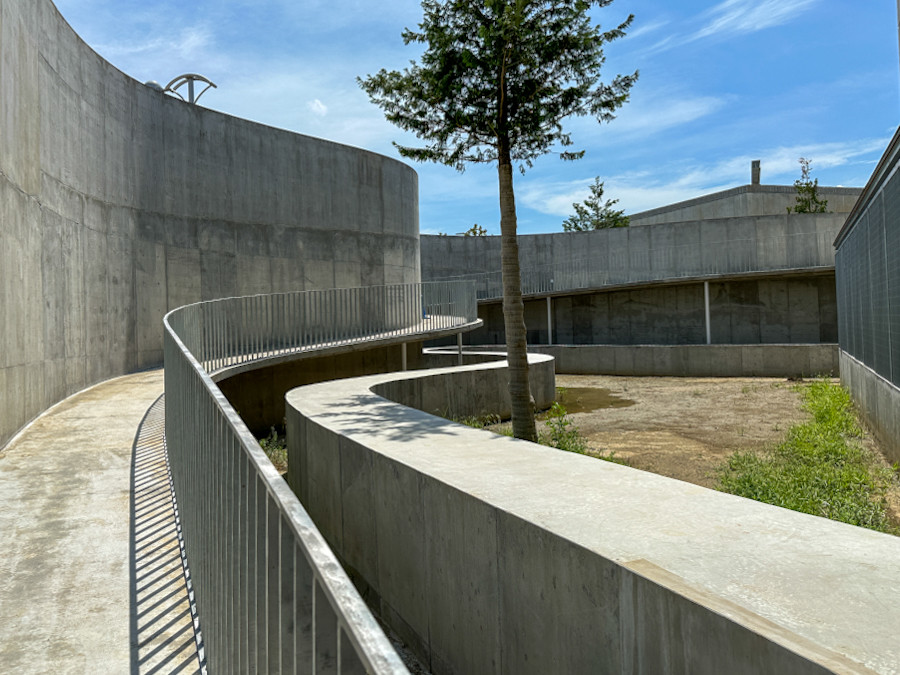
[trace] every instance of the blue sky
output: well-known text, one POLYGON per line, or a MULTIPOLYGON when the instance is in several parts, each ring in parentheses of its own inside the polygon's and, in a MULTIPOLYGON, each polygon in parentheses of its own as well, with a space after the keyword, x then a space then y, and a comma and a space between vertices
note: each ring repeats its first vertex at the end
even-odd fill
MULTIPOLYGON (((605 182, 606 197, 620 199, 619 206, 632 213, 749 182, 751 159, 762 159, 762 183, 790 185, 799 175, 798 157, 812 158, 812 174, 823 185, 863 186, 899 122, 900 91, 896 2, 887 0, 619 0, 594 15, 608 29, 632 13, 636 16, 628 37, 607 44, 604 79, 638 69, 641 73, 630 100, 609 125, 580 117, 569 124, 576 146, 588 151, 579 162, 561 162, 555 154, 542 157, 525 175, 515 174, 520 233, 561 231, 561 222, 572 212, 571 203, 585 198, 595 175, 605 182)), ((415 142, 392 126, 359 88, 354 79, 384 68, 400 69, 419 53, 402 43, 400 32, 421 20, 420 4, 413 0, 378 3, 347 0, 55 0, 61 14, 98 53, 135 79, 166 82, 183 72, 200 72, 219 86, 204 95, 201 105, 269 125, 398 156, 390 141, 415 142)), ((500 233, 495 167, 475 166, 462 173, 435 164, 418 164, 421 231, 457 234, 477 222, 493 234, 500 233)))

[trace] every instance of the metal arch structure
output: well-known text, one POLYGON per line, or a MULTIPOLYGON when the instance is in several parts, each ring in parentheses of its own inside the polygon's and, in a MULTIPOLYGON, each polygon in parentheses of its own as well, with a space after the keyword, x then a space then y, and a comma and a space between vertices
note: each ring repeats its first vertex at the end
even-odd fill
POLYGON ((207 78, 201 75, 192 73, 186 73, 175 78, 166 85, 164 92, 170 93, 191 104, 196 104, 200 97, 210 88, 217 88, 215 84, 207 78), (206 83, 207 86, 195 96, 195 82, 199 82, 206 83), (177 90, 186 84, 188 85, 188 96, 186 100, 177 90))

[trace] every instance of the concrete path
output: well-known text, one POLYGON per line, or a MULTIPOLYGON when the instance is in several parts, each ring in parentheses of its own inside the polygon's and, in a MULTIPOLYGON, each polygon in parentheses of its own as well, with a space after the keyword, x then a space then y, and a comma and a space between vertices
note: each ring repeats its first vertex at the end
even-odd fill
POLYGON ((152 673, 197 672, 201 669, 186 589, 165 454, 163 431, 162 371, 152 371, 109 380, 70 397, 39 418, 0 452, 0 673, 152 673))

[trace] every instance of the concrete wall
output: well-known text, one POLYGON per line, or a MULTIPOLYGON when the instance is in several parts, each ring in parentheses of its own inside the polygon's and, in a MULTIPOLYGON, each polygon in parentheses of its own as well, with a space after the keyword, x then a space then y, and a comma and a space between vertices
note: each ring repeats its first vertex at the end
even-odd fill
MULTIPOLYGON (((792 186, 758 185, 749 184, 692 199, 629 215, 632 226, 749 216, 781 215, 796 205, 797 190, 792 186)), ((818 191, 820 198, 827 200, 827 210, 836 214, 848 214, 862 192, 862 188, 820 187, 818 191)))
MULTIPOLYGON (((777 215, 722 218, 583 232, 524 235, 518 236, 523 283, 536 271, 559 270, 556 291, 565 290, 565 277, 577 269, 618 284, 697 277, 834 266, 833 238, 845 220, 842 214, 783 214, 777 215)), ((498 273, 500 269, 500 236, 474 237, 421 235, 422 280, 479 273, 498 273)))
POLYGON ((49 405, 84 387, 108 377, 162 363, 162 315, 171 308, 203 299, 291 290, 413 282, 419 280, 417 179, 413 170, 399 162, 361 150, 285 132, 188 105, 150 89, 119 72, 79 39, 49 0, 0 0, 0 305, 0 444, 49 405))
POLYGON ((442 390, 437 372, 425 371, 331 382, 295 389, 287 395, 290 483, 368 602, 435 673, 581 674, 588 673, 721 675, 894 672, 898 657, 895 627, 900 619, 900 538, 777 508, 614 464, 472 429, 391 402, 373 392, 397 388, 418 398, 420 389, 442 390))
MULTIPOLYGON (((551 297, 553 344, 581 344, 647 345, 706 344, 706 335, 703 282, 646 286, 639 288, 551 297)), ((713 344, 802 343, 836 343, 838 337, 834 275, 827 273, 801 276, 755 277, 709 282, 711 339, 713 344)), ((465 336, 467 344, 504 344, 504 326, 501 303, 480 303, 479 314, 485 326, 465 336)), ((543 298, 525 301, 527 339, 530 344, 548 344, 547 301, 543 298)))
POLYGON ((836 376, 839 371, 837 344, 768 344, 764 345, 682 345, 672 346, 650 345, 627 346, 609 345, 529 345, 529 351, 554 356, 557 373, 632 376, 715 377, 799 377, 836 376))
POLYGON ((841 350, 839 354, 841 382, 850 392, 857 407, 868 425, 877 436, 886 455, 891 462, 900 463, 900 389, 858 360, 841 350))

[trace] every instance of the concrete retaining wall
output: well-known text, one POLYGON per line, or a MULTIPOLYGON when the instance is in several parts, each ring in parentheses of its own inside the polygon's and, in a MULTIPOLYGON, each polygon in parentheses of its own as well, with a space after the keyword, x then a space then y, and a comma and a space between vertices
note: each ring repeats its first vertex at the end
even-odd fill
POLYGON ((290 483, 368 602, 437 675, 452 673, 571 674, 589 673, 722 675, 893 672, 899 659, 895 627, 900 619, 900 538, 792 512, 625 467, 472 429, 391 402, 372 392, 399 388, 419 398, 416 388, 441 388, 437 372, 425 371, 315 384, 287 394, 290 483))
POLYGON ((798 377, 837 376, 839 369, 837 344, 770 344, 766 345, 681 345, 669 346, 649 345, 629 346, 607 345, 530 345, 528 351, 551 355, 556 359, 557 373, 576 374, 597 374, 627 376, 726 377, 798 377))
MULTIPOLYGON (((551 312, 554 344, 665 344, 706 344, 704 283, 695 283, 660 285, 551 297, 551 312)), ((712 344, 836 343, 838 338, 834 274, 827 273, 786 276, 749 277, 710 282, 710 328, 712 344)), ((505 334, 501 303, 479 303, 479 315, 485 326, 465 336, 468 344, 503 344, 505 334)), ((525 301, 526 338, 531 345, 548 343, 546 298, 525 301)))
POLYGON ((162 363, 162 315, 169 309, 203 299, 280 291, 414 282, 419 280, 417 182, 415 171, 396 161, 361 150, 285 132, 182 103, 134 81, 103 60, 74 33, 49 0, 0 0, 0 189, 0 447, 24 424, 57 400, 102 379, 162 363))
POLYGON ((841 349, 839 354, 841 381, 849 390, 857 406, 867 423, 877 436, 886 455, 890 461, 900 463, 900 389, 867 366, 841 349))

